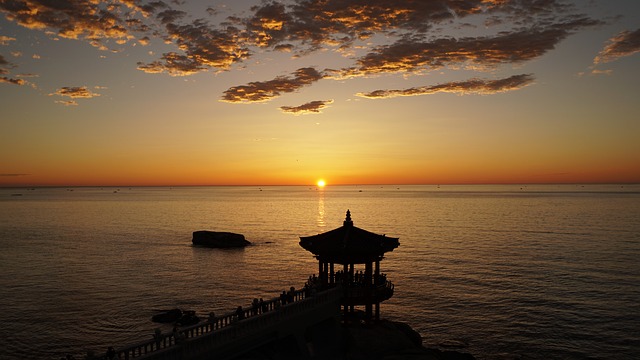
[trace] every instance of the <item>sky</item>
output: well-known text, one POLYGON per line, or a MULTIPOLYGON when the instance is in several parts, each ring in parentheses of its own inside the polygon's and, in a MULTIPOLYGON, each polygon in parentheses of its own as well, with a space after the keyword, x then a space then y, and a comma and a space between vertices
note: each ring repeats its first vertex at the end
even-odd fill
POLYGON ((0 186, 310 185, 323 178, 328 185, 361 184, 639 183, 640 177, 640 1, 634 0, 302 0, 280 1, 119 0, 101 1, 0 0, 0 186))

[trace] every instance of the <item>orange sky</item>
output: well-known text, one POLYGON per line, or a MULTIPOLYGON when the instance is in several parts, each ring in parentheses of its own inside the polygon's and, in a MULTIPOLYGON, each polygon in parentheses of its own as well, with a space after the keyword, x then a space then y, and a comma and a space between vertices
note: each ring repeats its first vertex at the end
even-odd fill
POLYGON ((321 10, 314 1, 289 1, 283 4, 244 0, 230 2, 190 1, 180 5, 143 1, 137 6, 118 0, 114 9, 101 2, 79 1, 64 11, 31 0, 22 8, 11 6, 12 1, 0 3, 0 186, 269 185, 313 185, 321 177, 329 184, 613 183, 640 183, 640 109, 638 84, 640 80, 640 19, 640 2, 618 0, 592 3, 553 0, 536 9, 510 1, 425 2, 397 1, 391 9, 388 1, 329 1, 321 10), (109 27, 95 20, 92 14, 110 15, 119 26, 109 27))

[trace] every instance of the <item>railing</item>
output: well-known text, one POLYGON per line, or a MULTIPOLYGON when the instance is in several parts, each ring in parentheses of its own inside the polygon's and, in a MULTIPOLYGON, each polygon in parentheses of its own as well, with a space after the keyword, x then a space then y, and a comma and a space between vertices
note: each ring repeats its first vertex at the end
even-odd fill
MULTIPOLYGON (((281 297, 272 299, 246 308, 239 308, 234 312, 218 317, 214 317, 194 325, 184 327, 169 334, 156 333, 152 339, 113 350, 112 354, 114 359, 122 359, 126 360, 140 358, 191 340, 216 333, 224 334, 229 329, 233 329, 233 338, 237 336, 239 332, 244 333, 256 331, 280 321, 284 318, 312 309, 319 304, 338 299, 340 298, 342 293, 340 289, 335 288, 316 293, 312 296, 307 289, 292 291, 287 298, 281 297)), ((225 336, 216 336, 216 342, 225 341, 225 336)), ((104 357, 94 357, 93 359, 109 358, 108 354, 104 357)))
POLYGON ((348 286, 346 289, 345 297, 343 301, 349 304, 363 304, 371 300, 380 301, 386 300, 393 296, 394 288, 393 283, 387 280, 383 283, 370 286, 348 286))

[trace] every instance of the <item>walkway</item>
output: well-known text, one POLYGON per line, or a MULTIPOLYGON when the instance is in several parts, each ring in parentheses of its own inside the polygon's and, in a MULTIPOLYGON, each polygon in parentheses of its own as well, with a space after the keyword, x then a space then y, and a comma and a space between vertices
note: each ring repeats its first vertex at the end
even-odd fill
MULTIPOLYGON (((290 336, 294 336, 298 342, 306 340, 299 338, 310 327, 326 320, 339 318, 340 302, 344 292, 340 286, 311 295, 304 290, 290 292, 289 299, 275 298, 264 302, 262 306, 257 306, 210 319, 191 326, 184 327, 172 334, 158 334, 151 340, 116 349, 112 353, 114 359, 156 359, 160 360, 187 359, 205 359, 215 353, 216 359, 231 358, 276 340, 290 336)), ((299 343, 302 353, 306 351, 306 345, 299 343)), ((106 357, 96 357, 93 359, 103 359, 106 357)))

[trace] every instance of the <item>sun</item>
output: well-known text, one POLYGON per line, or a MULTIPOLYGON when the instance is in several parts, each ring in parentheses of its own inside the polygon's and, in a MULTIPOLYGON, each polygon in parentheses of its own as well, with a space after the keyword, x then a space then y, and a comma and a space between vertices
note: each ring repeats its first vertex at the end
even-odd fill
POLYGON ((317 186, 321 188, 325 186, 326 184, 326 183, 323 179, 319 179, 317 182, 317 186))

